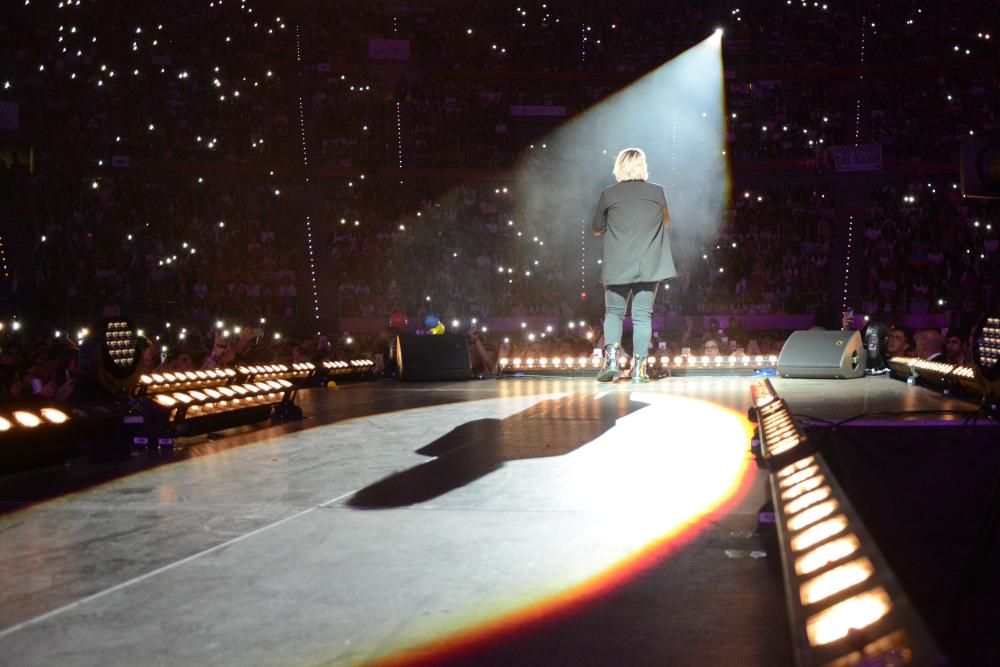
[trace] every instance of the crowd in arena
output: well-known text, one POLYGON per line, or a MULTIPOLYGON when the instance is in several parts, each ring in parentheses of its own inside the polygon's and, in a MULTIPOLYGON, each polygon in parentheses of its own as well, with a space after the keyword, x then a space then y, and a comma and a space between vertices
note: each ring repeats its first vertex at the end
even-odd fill
POLYGON ((963 312, 983 312, 989 303, 995 303, 1000 267, 997 228, 1000 218, 988 203, 962 198, 957 183, 934 183, 898 181, 885 183, 876 194, 868 210, 864 236, 864 311, 875 313, 926 313, 937 307, 963 312))
POLYGON ((20 243, 25 255, 10 269, 6 298, 14 312, 43 313, 57 321, 68 322, 87 316, 115 316, 124 312, 164 321, 179 315, 199 322, 230 314, 248 318, 268 317, 280 321, 296 317, 297 299, 298 244, 288 230, 293 224, 286 197, 265 178, 201 177, 175 172, 148 173, 119 170, 89 181, 70 171, 53 170, 31 176, 3 169, 12 186, 11 214, 27 223, 20 235, 9 237, 8 244, 20 243))

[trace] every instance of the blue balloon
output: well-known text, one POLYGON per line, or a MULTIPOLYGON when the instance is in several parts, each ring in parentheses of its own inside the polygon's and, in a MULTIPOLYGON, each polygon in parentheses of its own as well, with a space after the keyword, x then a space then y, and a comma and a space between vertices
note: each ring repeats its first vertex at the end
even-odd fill
POLYGON ((425 319, 424 323, 425 327, 429 329, 435 327, 440 321, 438 316, 434 314, 428 314, 425 319))

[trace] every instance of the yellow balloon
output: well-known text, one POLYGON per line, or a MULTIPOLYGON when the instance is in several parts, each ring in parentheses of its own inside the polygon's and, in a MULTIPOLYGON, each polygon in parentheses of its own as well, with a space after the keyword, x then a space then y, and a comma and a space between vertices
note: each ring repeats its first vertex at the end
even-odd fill
POLYGON ((443 323, 439 321, 437 325, 430 329, 430 333, 434 335, 441 335, 445 333, 445 327, 443 323))

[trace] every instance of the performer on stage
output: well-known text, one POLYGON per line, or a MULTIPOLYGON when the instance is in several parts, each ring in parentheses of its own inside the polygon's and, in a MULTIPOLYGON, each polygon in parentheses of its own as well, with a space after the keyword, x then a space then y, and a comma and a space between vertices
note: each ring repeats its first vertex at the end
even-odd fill
POLYGON ((639 148, 626 148, 618 154, 613 171, 617 183, 603 191, 592 221, 594 234, 604 237, 602 268, 602 282, 605 287, 605 360, 596 378, 602 382, 613 382, 619 378, 618 356, 625 313, 630 296, 632 301, 633 345, 632 382, 649 382, 645 365, 651 336, 651 317, 654 300, 659 281, 676 276, 667 231, 670 225, 670 217, 664 191, 660 185, 647 182, 648 172, 645 153, 639 148))

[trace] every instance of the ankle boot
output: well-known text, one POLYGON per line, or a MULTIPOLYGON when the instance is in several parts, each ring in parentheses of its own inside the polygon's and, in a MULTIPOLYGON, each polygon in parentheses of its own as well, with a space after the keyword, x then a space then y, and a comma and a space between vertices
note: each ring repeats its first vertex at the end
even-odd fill
POLYGON ((634 359, 631 382, 635 384, 649 383, 650 381, 647 368, 647 357, 643 356, 644 357, 637 357, 634 359))
POLYGON ((618 344, 614 344, 605 346, 604 363, 597 375, 598 382, 615 382, 620 376, 620 369, 618 363, 618 355, 620 347, 618 344))

